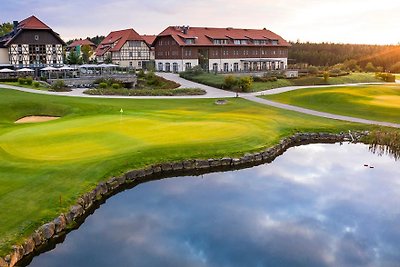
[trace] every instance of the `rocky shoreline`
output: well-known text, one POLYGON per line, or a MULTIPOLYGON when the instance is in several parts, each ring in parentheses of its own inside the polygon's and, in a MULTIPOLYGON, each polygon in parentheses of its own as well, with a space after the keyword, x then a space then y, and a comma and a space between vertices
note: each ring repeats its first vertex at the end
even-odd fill
POLYGON ((277 157, 282 154, 288 149, 295 146, 312 143, 331 143, 347 141, 360 142, 362 138, 368 135, 368 132, 347 133, 334 134, 326 133, 299 133, 280 141, 280 143, 272 147, 256 153, 249 153, 239 158, 233 158, 227 157, 219 159, 197 160, 186 160, 179 162, 175 162, 153 165, 144 169, 130 171, 120 176, 111 178, 107 181, 98 184, 95 189, 81 196, 68 212, 62 214, 52 221, 41 226, 22 244, 13 246, 11 253, 2 259, 0 256, 0 267, 13 267, 22 262, 29 262, 33 256, 48 250, 51 245, 61 242, 68 232, 82 224, 88 216, 111 196, 126 189, 147 181, 182 175, 197 175, 211 172, 232 170, 245 168, 273 161, 277 157))

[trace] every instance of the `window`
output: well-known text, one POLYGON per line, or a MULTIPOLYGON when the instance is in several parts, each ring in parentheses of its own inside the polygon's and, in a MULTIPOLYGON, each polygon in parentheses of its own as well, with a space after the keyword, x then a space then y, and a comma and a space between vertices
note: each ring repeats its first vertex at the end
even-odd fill
POLYGON ((185 38, 185 43, 191 45, 189 44, 194 44, 195 43, 195 39, 193 38, 187 38, 186 40, 185 38))
POLYGON ((189 62, 188 61, 185 65, 185 70, 190 70, 191 68, 191 63, 189 62))
POLYGON ((177 63, 173 63, 173 72, 178 72, 178 64, 177 63))
POLYGON ((129 66, 132 67, 133 66, 133 62, 129 62, 129 66))
POLYGON ((226 56, 228 55, 228 51, 227 50, 223 50, 223 55, 226 56))
POLYGON ((228 72, 229 70, 229 64, 228 63, 224 63, 224 72, 228 72))
POLYGON ((187 49, 189 50, 185 50, 185 55, 186 57, 190 57, 192 55, 191 50, 187 49))
POLYGON ((159 62, 158 65, 158 71, 163 71, 163 63, 159 62))
POLYGON ((129 52, 129 58, 133 58, 133 52, 129 52))
POLYGON ((221 45, 228 44, 228 40, 226 39, 214 39, 213 43, 217 45, 221 45))
POLYGON ((36 41, 39 41, 39 35, 35 35, 34 38, 36 41))
POLYGON ((141 51, 138 51, 137 54, 138 58, 142 57, 141 56, 141 51))
POLYGON ((142 62, 140 60, 138 63, 138 67, 141 68, 142 66, 142 62))
POLYGON ((213 68, 212 66, 213 72, 217 73, 218 71, 218 63, 213 63, 213 68))
POLYGON ((247 40, 242 40, 236 39, 235 41, 234 39, 234 44, 237 45, 246 45, 248 43, 247 40))
POLYGON ((165 70, 166 72, 170 72, 171 71, 170 68, 170 63, 165 63, 165 70))
POLYGON ((234 71, 237 72, 239 71, 239 63, 234 63, 234 71))
POLYGON ((128 47, 140 47, 141 46, 141 42, 139 41, 128 41, 128 47))
POLYGON ((271 44, 272 42, 272 45, 278 45, 278 40, 272 40, 271 44))

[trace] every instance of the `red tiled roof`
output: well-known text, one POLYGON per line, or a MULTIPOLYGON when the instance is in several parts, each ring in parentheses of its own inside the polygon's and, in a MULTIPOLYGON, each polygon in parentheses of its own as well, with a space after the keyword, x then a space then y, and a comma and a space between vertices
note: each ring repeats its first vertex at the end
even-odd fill
POLYGON ((108 51, 119 51, 126 42, 127 41, 144 41, 142 37, 135 31, 132 29, 127 29, 125 30, 115 31, 110 33, 99 45, 96 51, 96 55, 101 56, 108 51))
MULTIPOLYGON (((278 46, 289 46, 291 45, 280 36, 266 29, 247 29, 225 28, 192 27, 188 27, 187 31, 185 34, 182 27, 170 26, 157 36, 170 36, 181 46, 191 45, 192 46, 210 46, 217 45, 213 43, 213 39, 226 39, 230 40, 228 44, 224 44, 224 46, 235 46, 232 40, 268 40, 266 41, 274 40, 278 41, 278 46), (184 39, 192 39, 195 38, 195 44, 186 44, 184 39)), ((254 45, 251 41, 248 45, 254 45)), ((270 42, 267 46, 272 45, 270 42)))
POLYGON ((23 29, 50 29, 50 27, 49 27, 36 17, 34 15, 23 20, 18 24, 18 28, 23 29))
POLYGON ((153 43, 157 36, 155 35, 141 35, 142 39, 150 46, 152 46, 153 43))
POLYGON ((76 40, 69 45, 68 47, 72 48, 73 47, 86 45, 93 46, 97 46, 94 43, 87 39, 83 40, 76 40))

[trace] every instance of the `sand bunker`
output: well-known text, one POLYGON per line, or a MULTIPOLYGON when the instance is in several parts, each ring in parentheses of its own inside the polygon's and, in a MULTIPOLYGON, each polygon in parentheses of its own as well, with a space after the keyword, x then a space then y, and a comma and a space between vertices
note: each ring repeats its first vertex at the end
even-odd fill
POLYGON ((16 121, 15 123, 36 123, 49 121, 58 119, 61 117, 47 116, 26 116, 28 117, 24 117, 16 121))

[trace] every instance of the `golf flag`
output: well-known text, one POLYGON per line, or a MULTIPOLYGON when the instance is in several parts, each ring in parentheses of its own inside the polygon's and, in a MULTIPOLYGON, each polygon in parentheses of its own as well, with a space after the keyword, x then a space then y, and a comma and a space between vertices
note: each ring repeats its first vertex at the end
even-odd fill
POLYGON ((123 109, 121 107, 120 113, 122 114, 123 113, 123 109))

